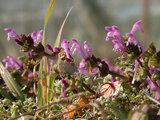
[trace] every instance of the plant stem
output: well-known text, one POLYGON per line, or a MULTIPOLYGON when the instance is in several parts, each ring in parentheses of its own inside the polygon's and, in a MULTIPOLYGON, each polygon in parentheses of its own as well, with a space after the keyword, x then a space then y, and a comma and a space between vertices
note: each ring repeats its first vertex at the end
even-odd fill
POLYGON ((111 71, 109 71, 109 74, 113 75, 111 76, 116 76, 122 79, 124 79, 128 81, 130 79, 126 77, 115 72, 111 71))
POLYGON ((82 82, 82 86, 91 93, 95 95, 98 94, 96 92, 89 88, 86 84, 82 82))

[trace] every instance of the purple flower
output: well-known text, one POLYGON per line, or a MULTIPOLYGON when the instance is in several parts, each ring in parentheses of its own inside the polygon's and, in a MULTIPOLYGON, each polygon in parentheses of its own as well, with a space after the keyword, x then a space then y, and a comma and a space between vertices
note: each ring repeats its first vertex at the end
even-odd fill
POLYGON ((20 39, 20 37, 13 29, 9 28, 4 28, 4 31, 8 32, 8 36, 7 40, 10 41, 11 37, 16 37, 14 38, 20 39))
POLYGON ((66 86, 68 84, 66 80, 64 79, 62 79, 61 83, 62 81, 62 85, 63 84, 66 86))
POLYGON ((43 30, 38 30, 37 33, 37 40, 42 40, 43 38, 43 30))
POLYGON ((155 98, 156 100, 160 100, 160 90, 157 90, 155 93, 155 98))
POLYGON ((107 33, 106 40, 107 41, 109 41, 109 38, 112 37, 113 39, 114 35, 113 37, 114 33, 114 30, 113 32, 112 27, 107 27, 109 26, 105 27, 105 30, 110 31, 107 33))
POLYGON ((28 57, 31 58, 32 58, 32 50, 28 52, 28 57))
POLYGON ((116 81, 115 77, 112 77, 110 80, 112 83, 116 81))
MULTIPOLYGON (((32 72, 28 74, 28 78, 34 77, 34 76, 33 72, 32 72)), ((38 70, 35 74, 38 76, 39 72, 38 70)))
POLYGON ((83 74, 96 74, 100 71, 99 70, 98 68, 94 68, 90 71, 89 72, 88 64, 87 64, 85 59, 82 59, 78 67, 78 71, 83 74))
POLYGON ((146 79, 150 87, 150 90, 155 91, 157 90, 157 88, 149 77, 146 78, 148 79, 146 79))
POLYGON ((57 47, 55 47, 54 51, 57 52, 59 51, 59 48, 57 47))
POLYGON ((64 39, 61 43, 61 47, 63 48, 66 55, 69 60, 70 58, 69 50, 70 52, 69 45, 69 41, 64 39))
POLYGON ((97 74, 99 71, 99 69, 97 68, 93 68, 92 71, 93 74, 97 74))
POLYGON ((119 40, 112 40, 113 45, 114 43, 114 48, 115 52, 121 51, 125 56, 127 56, 124 49, 123 50, 122 45, 119 40))
POLYGON ((38 41, 41 41, 43 37, 42 33, 43 35, 43 30, 38 30, 37 32, 33 32, 32 31, 31 36, 34 42, 34 45, 36 45, 38 41))
POLYGON ((33 32, 30 34, 34 42, 37 40, 36 37, 36 32, 33 32))
POLYGON ((65 86, 68 86, 68 84, 66 80, 65 80, 63 76, 61 81, 62 83, 61 92, 63 96, 63 97, 67 97, 67 95, 65 93, 65 86))
POLYGON ((61 92, 63 96, 63 97, 67 97, 67 95, 65 93, 65 86, 63 84, 61 88, 61 92))
POLYGON ((135 32, 141 30, 143 33, 142 27, 141 29, 140 25, 142 21, 143 20, 140 20, 136 21, 136 22, 133 26, 130 33, 134 34, 135 32))
POLYGON ((74 54, 76 52, 80 53, 82 55, 83 59, 86 59, 87 57, 86 56, 76 39, 72 39, 73 44, 72 45, 70 49, 72 51, 73 50, 72 54, 74 54), (73 50, 74 49, 74 50, 73 50))
POLYGON ((87 67, 87 62, 86 64, 85 59, 82 59, 78 67, 78 71, 83 74, 89 74, 89 71, 87 67))
POLYGON ((20 69, 18 68, 22 67, 23 64, 21 60, 17 60, 13 57, 11 56, 7 56, 7 58, 5 59, 3 59, 3 61, 5 64, 5 68, 9 70, 12 70, 13 68, 20 69))
POLYGON ((53 53, 54 52, 52 46, 49 44, 47 44, 46 47, 47 48, 53 53))
POLYGON ((114 44, 114 48, 115 52, 122 51, 123 51, 122 48, 122 47, 119 41, 117 40, 112 40, 113 44, 114 44))
MULTIPOLYGON (((57 47, 55 47, 54 51, 55 53, 59 51, 59 48, 57 47)), ((59 53, 55 54, 55 57, 58 58, 58 54, 59 53)))
POLYGON ((137 39, 132 33, 126 33, 126 37, 127 35, 129 37, 127 43, 126 44, 127 46, 131 43, 139 45, 142 49, 143 51, 147 51, 146 50, 144 47, 137 39))
POLYGON ((110 32, 107 33, 106 40, 107 41, 108 41, 110 37, 114 39, 113 41, 112 39, 112 41, 114 45, 115 52, 121 51, 124 55, 125 56, 127 56, 124 49, 125 49, 126 46, 125 45, 123 41, 123 39, 117 26, 114 26, 110 27, 105 27, 106 30, 110 32))
POLYGON ((122 37, 119 30, 117 26, 113 26, 111 27, 105 27, 106 30, 110 32, 107 33, 106 40, 107 41, 108 41, 110 37, 115 39, 118 40, 125 48, 125 45, 123 41, 122 37))
POLYGON ((102 60, 108 65, 110 71, 112 71, 122 73, 124 71, 122 70, 118 68, 120 67, 111 65, 109 61, 105 58, 105 59, 102 60))
POLYGON ((133 34, 137 31, 141 30, 142 31, 143 31, 140 26, 140 25, 142 21, 143 20, 138 20, 133 26, 130 33, 126 33, 126 36, 130 37, 128 39, 128 40, 126 44, 127 46, 131 43, 139 45, 143 51, 147 51, 146 50, 144 47, 137 39, 133 34))
MULTIPOLYGON (((156 100, 160 100, 160 89, 156 87, 152 81, 149 77, 147 77, 147 81, 150 87, 150 90, 155 91, 155 98, 156 100)), ((156 81, 157 85, 160 86, 160 82, 158 81, 156 81)))
POLYGON ((91 50, 88 45, 88 42, 86 41, 84 41, 84 48, 89 58, 90 58, 90 54, 91 50))

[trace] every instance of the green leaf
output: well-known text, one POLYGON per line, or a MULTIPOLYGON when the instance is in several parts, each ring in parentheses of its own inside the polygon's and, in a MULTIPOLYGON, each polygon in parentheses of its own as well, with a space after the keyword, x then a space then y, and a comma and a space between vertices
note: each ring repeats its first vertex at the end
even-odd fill
MULTIPOLYGON (((55 80, 58 75, 56 72, 55 74, 51 74, 50 77, 49 89, 52 90, 53 90, 54 86, 54 84, 55 80)), ((54 93, 50 92, 48 94, 48 101, 51 101, 53 96, 53 94, 54 93)))
POLYGON ((0 86, 0 93, 3 97, 8 99, 12 101, 13 101, 13 99, 11 95, 6 92, 6 91, 2 89, 2 86, 0 86))
POLYGON ((158 70, 154 70, 153 75, 152 73, 151 79, 155 81, 160 80, 160 71, 158 70))
POLYGON ((155 54, 156 52, 156 48, 153 43, 153 41, 149 46, 148 51, 151 55, 155 54))
POLYGON ((142 52, 142 57, 150 57, 154 54, 156 53, 156 49, 153 43, 153 41, 149 46, 148 50, 143 53, 142 52))
POLYGON ((56 0, 51 0, 51 1, 48 8, 45 19, 43 31, 43 39, 42 43, 45 47, 46 44, 45 39, 45 33, 47 24, 50 16, 53 8, 56 0))
POLYGON ((57 47, 59 47, 60 43, 61 36, 62 32, 63 29, 67 19, 73 7, 71 7, 66 16, 61 26, 56 39, 54 46, 54 48, 57 47))
POLYGON ((4 81, 9 89, 16 98, 21 100, 22 101, 26 100, 25 99, 23 94, 19 85, 14 79, 10 73, 8 71, 3 65, 0 61, 0 73, 4 81))
MULTIPOLYGON (((43 106, 42 92, 42 87, 40 83, 39 82, 37 88, 38 96, 37 94, 38 100, 38 105, 39 107, 43 106)), ((40 62, 39 73, 39 78, 42 79, 43 73, 43 61, 40 62)))
MULTIPOLYGON (((54 47, 55 48, 60 46, 60 43, 62 31, 66 22, 67 19, 73 7, 71 7, 66 16, 61 26, 59 31, 55 42, 54 47)), ((59 67, 60 62, 61 64, 61 59, 59 58, 58 57, 57 63, 58 69, 59 67)))
POLYGON ((38 93, 37 98, 38 96, 38 105, 39 107, 43 106, 42 91, 42 87, 40 83, 38 83, 37 89, 38 93))
POLYGON ((147 51, 144 52, 144 54, 143 52, 141 56, 144 57, 148 57, 146 58, 153 56, 147 51))
POLYGON ((154 54, 149 60, 148 64, 149 66, 154 65, 152 66, 160 67, 160 57, 156 54, 154 54))
MULTIPOLYGON (((48 8, 45 19, 43 31, 43 38, 42 43, 44 47, 46 46, 45 35, 45 33, 48 21, 53 8, 56 0, 51 0, 51 1, 48 8)), ((38 83, 37 92, 38 90, 38 105, 40 108, 43 104, 42 93, 42 87, 40 83, 38 83)), ((39 70, 39 77, 42 81, 43 71, 43 62, 41 59, 39 70)))

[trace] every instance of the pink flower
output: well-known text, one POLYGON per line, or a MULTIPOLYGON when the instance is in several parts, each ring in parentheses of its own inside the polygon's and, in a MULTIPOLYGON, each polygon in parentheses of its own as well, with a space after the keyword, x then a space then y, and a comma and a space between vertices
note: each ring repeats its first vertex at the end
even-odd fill
POLYGON ((142 21, 143 20, 138 20, 133 26, 130 33, 126 33, 126 37, 127 35, 129 37, 127 43, 126 44, 127 46, 132 43, 135 44, 139 45, 143 51, 147 51, 146 50, 142 44, 141 45, 141 41, 140 43, 134 35, 133 35, 135 32, 140 30, 143 31, 140 26, 140 25, 142 21))
POLYGON ((85 54, 79 44, 77 40, 76 39, 72 39, 73 44, 72 45, 70 49, 72 51, 73 50, 72 54, 74 54, 76 52, 80 53, 82 55, 83 59, 86 59, 87 58, 85 54))
POLYGON ((54 52, 52 46, 49 44, 47 44, 46 47, 47 48, 53 53, 54 52))
MULTIPOLYGON (((156 95, 155 93, 155 98, 156 100, 160 100, 160 89, 156 87, 152 81, 149 77, 147 77, 147 81, 149 85, 151 90, 154 91, 155 91, 156 95)), ((160 86, 160 82, 158 81, 156 81, 157 85, 160 86)))
POLYGON ((43 38, 43 37, 42 33, 43 35, 43 30, 38 30, 37 32, 33 32, 32 31, 31 36, 34 42, 34 45, 36 45, 39 40, 40 42, 43 38))
POLYGON ((69 41, 64 39, 61 43, 61 47, 63 48, 66 55, 69 60, 70 58, 70 56, 69 51, 70 53, 69 45, 69 41))
POLYGON ((85 59, 82 59, 78 67, 78 71, 83 74, 89 74, 89 71, 87 67, 87 62, 86 64, 85 59))
POLYGON ((66 80, 65 81, 64 77, 60 77, 62 78, 61 82, 62 82, 61 92, 63 96, 63 97, 67 97, 66 93, 65 92, 65 87, 69 85, 68 84, 66 80))
POLYGON ((93 68, 92 71, 93 74, 97 74, 99 71, 99 69, 97 68, 93 68))
POLYGON ((122 39, 122 37, 119 30, 117 26, 108 27, 108 26, 104 28, 108 31, 110 32, 107 33, 106 40, 107 41, 108 41, 110 37, 117 40, 125 47, 125 45, 122 39))
POLYGON ((84 48, 89 58, 91 57, 90 54, 91 50, 88 45, 88 42, 86 41, 84 41, 84 48))
MULTIPOLYGON (((30 78, 34 77, 34 76, 33 72, 32 72, 28 74, 28 78, 30 78)), ((39 72, 38 70, 35 74, 38 76, 39 72)))
POLYGON ((114 48, 115 52, 121 51, 124 55, 125 56, 127 56, 124 49, 126 47, 123 41, 123 39, 117 26, 113 26, 111 27, 105 27, 105 28, 108 32, 106 37, 106 41, 110 40, 109 39, 109 38, 113 38, 115 40, 112 40, 113 44, 114 44, 114 48))
POLYGON ((141 30, 143 33, 142 27, 141 29, 140 25, 142 21, 143 20, 140 20, 136 21, 136 22, 133 26, 130 33, 134 34, 135 32, 141 30))
POLYGON ((89 71, 89 68, 87 63, 85 59, 82 59, 78 67, 78 71, 83 74, 96 74, 100 71, 98 70, 100 69, 96 68, 91 69, 91 71, 89 71))
POLYGON ((109 41, 109 38, 112 37, 113 39, 114 35, 114 30, 113 32, 112 27, 107 27, 109 26, 105 27, 105 30, 109 31, 108 32, 106 37, 106 41, 109 41))
POLYGON ((147 51, 146 50, 144 47, 137 39, 132 33, 126 33, 126 37, 127 35, 129 37, 127 43, 126 44, 127 46, 132 43, 135 44, 139 45, 142 49, 143 51, 147 51))
POLYGON ((119 40, 112 40, 113 44, 114 44, 114 48, 115 52, 121 51, 125 56, 127 56, 124 49, 123 50, 122 45, 119 40))
POLYGON ((12 29, 8 27, 9 28, 4 28, 4 31, 8 32, 8 36, 7 40, 10 41, 11 37, 15 37, 16 39, 20 39, 20 36, 12 29))
POLYGON ((157 90, 155 95, 155 99, 158 100, 160 100, 160 90, 157 90))
POLYGON ((13 57, 11 56, 7 56, 7 58, 5 59, 3 59, 3 61, 5 64, 5 68, 9 70, 12 70, 13 68, 20 69, 18 68, 22 67, 23 64, 21 60, 17 60, 13 57))

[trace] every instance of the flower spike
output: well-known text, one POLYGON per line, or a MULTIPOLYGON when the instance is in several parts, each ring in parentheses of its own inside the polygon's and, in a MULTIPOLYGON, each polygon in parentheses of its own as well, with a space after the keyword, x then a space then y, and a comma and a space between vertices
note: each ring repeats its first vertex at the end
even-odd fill
POLYGON ((131 32, 130 33, 134 34, 136 31, 141 30, 143 33, 142 27, 141 29, 140 25, 142 21, 143 20, 138 20, 133 26, 131 32))
POLYGON ((69 45, 69 41, 64 39, 61 43, 61 47, 63 48, 66 55, 69 60, 70 58, 69 50, 70 52, 69 45))
POLYGON ((90 54, 91 50, 88 45, 88 42, 86 41, 84 41, 84 48, 89 58, 91 57, 90 54))
POLYGON ((80 45, 79 45, 78 41, 76 39, 71 39, 73 43, 70 49, 72 51, 73 50, 72 54, 74 54, 76 52, 80 53, 85 60, 87 58, 81 47, 80 47, 80 45), (74 50, 73 50, 74 49, 74 50))
POLYGON ((9 28, 4 28, 4 31, 8 32, 8 36, 7 40, 10 41, 11 37, 15 37, 16 39, 20 39, 20 36, 12 29, 8 27, 9 28))

